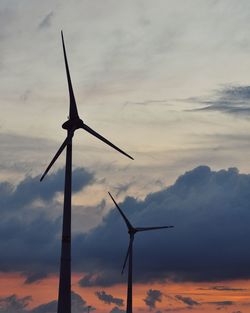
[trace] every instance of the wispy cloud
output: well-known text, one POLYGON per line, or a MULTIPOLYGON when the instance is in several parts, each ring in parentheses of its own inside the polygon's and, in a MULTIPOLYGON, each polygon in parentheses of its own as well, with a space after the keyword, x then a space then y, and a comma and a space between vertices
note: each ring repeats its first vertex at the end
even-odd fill
POLYGON ((211 302, 207 302, 207 304, 211 304, 219 306, 230 306, 234 304, 234 302, 229 300, 225 300, 227 301, 219 301, 211 302))
POLYGON ((169 104, 169 100, 167 99, 148 99, 150 100, 136 101, 128 101, 124 102, 123 106, 132 105, 147 106, 147 105, 151 106, 152 105, 165 105, 169 104))
POLYGON ((190 297, 180 295, 176 295, 175 298, 179 301, 191 307, 194 306, 200 305, 201 304, 190 297))
POLYGON ((39 24, 38 27, 40 29, 42 29, 47 28, 51 26, 52 19, 54 15, 54 12, 52 11, 48 13, 39 24))
POLYGON ((208 290, 223 291, 246 291, 247 289, 242 288, 238 288, 223 286, 211 286, 213 287, 205 288, 197 288, 197 290, 208 290))
POLYGON ((193 98, 187 99, 191 102, 199 104, 203 107, 194 110, 199 111, 217 111, 240 116, 243 117, 247 117, 250 113, 250 86, 229 85, 222 88, 213 92, 210 96, 197 98, 193 98))
POLYGON ((127 192, 129 189, 134 183, 135 182, 128 182, 130 183, 122 184, 121 184, 116 187, 115 188, 116 191, 117 189, 116 193, 116 197, 117 197, 122 194, 127 192))

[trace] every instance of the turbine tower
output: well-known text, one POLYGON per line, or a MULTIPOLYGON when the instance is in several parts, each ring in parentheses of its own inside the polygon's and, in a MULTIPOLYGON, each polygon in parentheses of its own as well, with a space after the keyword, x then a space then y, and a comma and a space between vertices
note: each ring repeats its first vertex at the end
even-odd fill
POLYGON ((67 59, 64 41, 63 32, 61 31, 63 50, 69 94, 69 116, 67 121, 62 126, 62 128, 67 130, 67 136, 45 171, 40 180, 42 181, 52 166, 66 147, 66 161, 65 174, 64 197, 63 220, 61 251, 60 272, 59 285, 58 304, 57 313, 71 313, 71 204, 72 182, 72 141, 74 133, 77 129, 82 129, 86 131, 113 148, 131 159, 134 159, 132 157, 113 144, 105 138, 86 125, 79 117, 71 80, 67 59))
POLYGON ((134 237, 137 232, 155 230, 168 228, 172 228, 175 226, 170 226, 150 227, 133 227, 132 225, 125 215, 112 196, 110 192, 108 192, 116 207, 120 213, 126 224, 128 229, 128 233, 130 238, 127 252, 123 266, 122 271, 122 275, 123 273, 128 259, 129 257, 128 272, 127 295, 127 307, 126 312, 128 313, 133 313, 132 300, 133 276, 133 245, 134 237))

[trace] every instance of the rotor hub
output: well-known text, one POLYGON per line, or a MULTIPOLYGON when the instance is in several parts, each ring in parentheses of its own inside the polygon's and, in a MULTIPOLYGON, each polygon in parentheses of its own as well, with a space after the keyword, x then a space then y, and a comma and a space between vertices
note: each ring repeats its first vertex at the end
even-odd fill
POLYGON ((132 228, 128 230, 128 233, 130 234, 134 234, 138 231, 134 228, 132 228))
POLYGON ((82 128, 83 124, 84 124, 82 120, 79 118, 75 119, 70 119, 66 121, 66 122, 62 124, 62 128, 68 130, 76 129, 81 128, 82 128))

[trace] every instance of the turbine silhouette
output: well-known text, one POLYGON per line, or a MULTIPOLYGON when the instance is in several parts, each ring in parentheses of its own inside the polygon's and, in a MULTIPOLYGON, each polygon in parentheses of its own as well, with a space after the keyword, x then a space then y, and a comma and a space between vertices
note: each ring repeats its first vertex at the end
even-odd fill
POLYGON ((59 285, 58 304, 57 313, 71 313, 71 234, 71 204, 72 182, 72 140, 76 129, 83 129, 113 148, 133 160, 133 158, 102 136, 85 124, 79 117, 69 71, 64 41, 63 32, 61 31, 63 49, 69 93, 69 118, 61 127, 67 130, 67 136, 45 171, 40 180, 42 181, 52 166, 66 147, 66 161, 65 174, 64 197, 63 219, 62 240, 61 252, 60 273, 59 285))
POLYGON ((127 295, 127 307, 126 312, 128 313, 132 313, 133 309, 132 304, 132 299, 133 279, 133 246, 134 236, 137 232, 155 230, 168 228, 172 228, 175 226, 169 226, 149 227, 133 227, 132 225, 123 212, 114 199, 110 192, 108 192, 110 196, 116 207, 120 213, 126 224, 128 229, 128 233, 130 237, 129 244, 125 259, 122 270, 122 275, 123 273, 128 259, 129 257, 128 274, 127 295))

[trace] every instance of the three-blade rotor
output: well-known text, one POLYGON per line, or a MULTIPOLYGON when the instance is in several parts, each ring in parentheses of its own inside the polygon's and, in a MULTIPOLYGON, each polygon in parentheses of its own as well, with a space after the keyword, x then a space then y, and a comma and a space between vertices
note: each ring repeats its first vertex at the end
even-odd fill
POLYGON ((115 205, 125 222, 127 226, 129 235, 130 235, 130 239, 128 248, 124 262, 121 273, 123 274, 124 270, 126 266, 127 262, 129 256, 132 251, 133 246, 133 242, 135 233, 145 231, 156 230, 169 228, 173 228, 175 226, 166 226, 148 227, 133 227, 132 225, 126 216, 113 197, 109 191, 108 193, 115 205))
POLYGON ((69 104, 69 119, 62 126, 63 128, 68 130, 68 134, 66 138, 60 147, 50 163, 41 177, 40 181, 42 181, 60 155, 68 144, 71 144, 74 133, 76 129, 82 129, 94 136, 114 149, 129 158, 133 160, 133 158, 128 154, 112 143, 104 137, 95 131, 83 122, 79 117, 76 103, 73 90, 70 74, 67 58, 64 40, 63 33, 61 30, 62 41, 64 57, 66 72, 68 86, 70 103, 69 104))

